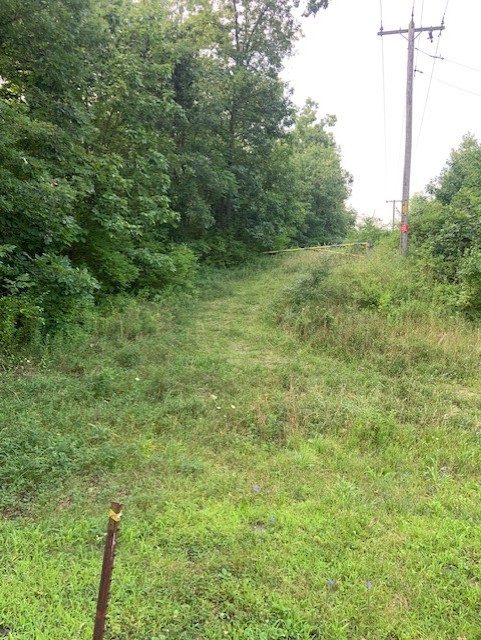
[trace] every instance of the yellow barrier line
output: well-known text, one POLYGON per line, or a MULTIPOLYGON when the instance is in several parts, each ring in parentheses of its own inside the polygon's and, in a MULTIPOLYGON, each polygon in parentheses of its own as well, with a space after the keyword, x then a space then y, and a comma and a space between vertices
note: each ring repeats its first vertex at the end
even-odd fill
POLYGON ((362 257, 358 254, 351 254, 339 251, 332 250, 331 249, 330 254, 341 255, 351 257, 362 257))
POLYGON ((289 249, 282 250, 268 251, 263 254, 275 254, 293 252, 306 251, 313 250, 318 251, 326 249, 333 249, 347 247, 353 247, 357 246, 364 247, 366 250, 369 246, 369 242, 359 242, 357 243, 344 243, 332 245, 322 245, 310 247, 293 248, 289 249))

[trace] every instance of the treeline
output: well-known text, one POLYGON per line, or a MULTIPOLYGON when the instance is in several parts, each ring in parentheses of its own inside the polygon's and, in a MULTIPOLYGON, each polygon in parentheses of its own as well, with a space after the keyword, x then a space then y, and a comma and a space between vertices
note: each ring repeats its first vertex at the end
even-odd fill
POLYGON ((318 119, 314 102, 296 112, 280 74, 283 59, 290 55, 300 34, 296 11, 312 16, 329 4, 325 0, 44 0, 3 0, 0 6, 0 210, 2 236, 0 248, 0 341, 5 344, 21 340, 41 327, 47 330, 78 317, 94 298, 109 292, 154 292, 191 283, 200 260, 227 263, 243 260, 249 253, 299 243, 340 241, 353 222, 353 214, 345 206, 352 178, 341 168, 340 154, 330 129, 335 118, 318 119))
POLYGON ((478 318, 481 314, 481 146, 474 136, 467 134, 458 149, 453 150, 449 159, 440 175, 428 185, 426 195, 416 195, 411 202, 411 232, 413 253, 421 262, 438 283, 438 296, 448 308, 459 311, 471 318, 478 318))

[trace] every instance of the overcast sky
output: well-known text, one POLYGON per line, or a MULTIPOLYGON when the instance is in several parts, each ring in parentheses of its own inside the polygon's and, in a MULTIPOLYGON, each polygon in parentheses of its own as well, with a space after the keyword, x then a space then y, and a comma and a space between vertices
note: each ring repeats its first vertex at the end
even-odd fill
MULTIPOLYGON (((341 148, 343 165, 354 177, 351 205, 362 215, 373 215, 389 221, 393 207, 384 201, 401 198, 404 155, 404 132, 407 42, 401 35, 378 36, 382 14, 384 31, 408 27, 414 0, 331 0, 330 7, 315 18, 303 20, 304 38, 298 43, 296 56, 286 62, 284 76, 294 89, 294 101, 301 106, 309 96, 319 103, 320 115, 335 114, 338 120, 335 130, 336 139, 341 148), (385 88, 383 92, 383 48, 385 88)), ((481 139, 481 2, 473 0, 416 0, 414 7, 415 27, 440 25, 445 11, 445 30, 439 39, 435 31, 433 44, 425 32, 416 39, 416 47, 431 55, 441 55, 446 60, 436 60, 420 52, 415 51, 414 115, 411 193, 423 191, 427 183, 439 174, 449 156, 451 149, 459 146, 463 135, 469 131, 481 139)))

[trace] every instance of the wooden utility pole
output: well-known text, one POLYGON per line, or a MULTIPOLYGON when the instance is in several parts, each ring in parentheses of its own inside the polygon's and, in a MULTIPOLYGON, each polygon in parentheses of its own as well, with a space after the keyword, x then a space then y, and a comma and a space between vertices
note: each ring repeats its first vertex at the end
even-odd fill
POLYGON ((394 232, 395 228, 395 223, 396 205, 397 203, 401 203, 403 201, 397 200, 386 200, 386 203, 392 203, 393 207, 392 222, 392 229, 394 232))
POLYGON ((422 32, 429 32, 431 36, 434 31, 442 31, 446 28, 443 23, 439 26, 433 27, 425 27, 415 28, 414 19, 413 14, 408 29, 400 29, 392 31, 384 31, 382 27, 378 34, 379 36, 389 35, 408 34, 408 50, 407 73, 406 98, 406 117, 405 156, 403 180, 402 199, 401 236, 401 251, 404 256, 407 254, 408 245, 409 223, 409 207, 410 187, 412 148, 413 95, 414 61, 414 52, 415 34, 422 32))

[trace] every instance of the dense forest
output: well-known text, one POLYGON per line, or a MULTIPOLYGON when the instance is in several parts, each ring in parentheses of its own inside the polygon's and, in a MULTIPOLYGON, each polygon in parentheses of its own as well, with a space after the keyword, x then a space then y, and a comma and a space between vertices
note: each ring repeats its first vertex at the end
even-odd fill
POLYGON ((81 316, 84 309, 105 293, 140 292, 147 295, 190 285, 201 262, 227 265, 244 260, 251 253, 303 243, 323 243, 342 240, 355 218, 345 204, 352 179, 344 169, 333 134, 334 116, 319 119, 315 102, 308 102, 300 112, 293 106, 287 85, 279 78, 284 58, 290 55, 300 34, 299 16, 313 16, 328 5, 327 0, 172 0, 4 0, 0 7, 0 211, 2 234, 0 249, 0 338, 4 344, 26 339, 32 332, 47 331, 81 316))

